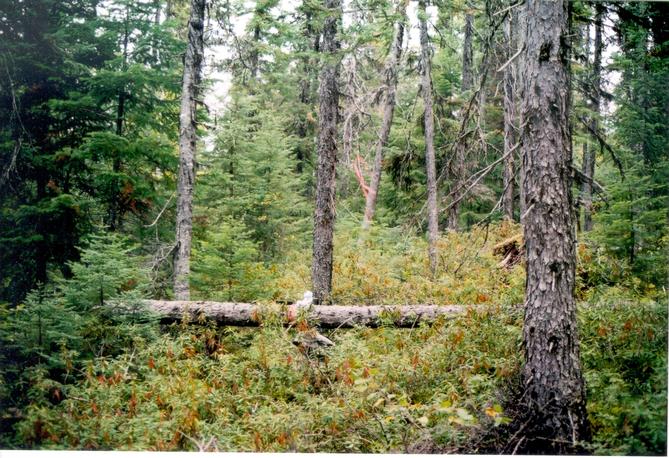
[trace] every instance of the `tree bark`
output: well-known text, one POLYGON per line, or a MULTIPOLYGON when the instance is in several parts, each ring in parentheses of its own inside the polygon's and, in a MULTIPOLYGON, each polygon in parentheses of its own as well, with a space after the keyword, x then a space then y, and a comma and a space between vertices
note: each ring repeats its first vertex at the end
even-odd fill
POLYGON ((337 150, 337 129, 339 94, 337 85, 339 74, 339 65, 337 53, 339 46, 337 38, 338 25, 341 17, 341 0, 323 0, 327 16, 324 23, 322 35, 322 66, 319 78, 319 119, 318 154, 316 176, 316 197, 314 218, 312 272, 313 294, 315 304, 330 302, 332 282, 333 250, 333 239, 335 216, 336 170, 337 150))
MULTIPOLYGON (((109 230, 113 232, 120 229, 123 210, 121 202, 121 197, 119 189, 121 184, 115 176, 115 188, 113 198, 108 210, 108 216, 109 230)), ((115 132, 117 136, 122 137, 125 117, 125 106, 126 96, 125 87, 122 87, 119 91, 117 99, 117 108, 115 124, 116 128, 115 132)), ((122 54, 123 58, 121 71, 126 72, 128 68, 129 23, 129 13, 126 6, 125 16, 123 46, 122 54)), ((121 172, 122 164, 121 158, 117 155, 113 158, 112 170, 116 176, 121 172)))
POLYGON ((309 321, 317 323, 320 327, 331 328, 361 326, 376 327, 385 322, 389 322, 398 327, 411 327, 423 322, 432 322, 443 317, 452 318, 478 308, 483 308, 489 306, 475 306, 453 305, 448 306, 426 305, 397 306, 393 305, 384 306, 374 305, 356 306, 319 306, 301 307, 293 305, 287 306, 263 306, 255 304, 227 302, 189 301, 170 301, 148 300, 144 302, 148 309, 160 315, 164 321, 177 321, 186 317, 192 320, 196 320, 202 317, 215 321, 220 325, 237 326, 259 326, 265 317, 272 315, 280 317, 283 323, 294 323, 303 312, 309 321))
POLYGON ((470 90, 473 86, 474 81, 473 68, 473 15, 468 13, 465 16, 464 39, 463 45, 462 68, 462 77, 461 88, 462 92, 470 90))
MULTIPOLYGON (((602 47, 603 49, 602 36, 602 23, 604 11, 604 7, 598 2, 596 5, 595 28, 594 49, 592 72, 592 110, 591 125, 590 130, 597 133, 599 129, 598 115, 600 114, 601 94, 602 47)), ((582 193, 582 198, 584 218, 583 231, 587 232, 591 230, 593 226, 592 217, 592 186, 590 180, 585 180, 583 184, 582 193)), ((583 151, 583 158, 582 171, 584 175, 592 180, 595 172, 595 149, 586 145, 583 151)))
MULTIPOLYGON (((502 205, 504 215, 507 220, 513 221, 514 217, 514 179, 515 173, 514 168, 514 154, 509 152, 516 143, 516 104, 515 95, 516 73, 516 64, 513 62, 506 66, 503 77, 504 89, 504 154, 508 154, 505 161, 504 166, 503 182, 504 188, 503 192, 502 205)), ((505 26, 506 54, 506 60, 510 59, 515 53, 516 40, 513 32, 515 28, 515 13, 512 11, 507 18, 505 26)))
POLYGON ((419 0, 420 39, 421 47, 421 90, 424 101, 424 111, 425 158, 426 164, 427 186, 428 246, 428 254, 431 272, 433 276, 436 274, 438 261, 437 243, 438 239, 438 222, 436 170, 436 164, 434 142, 434 128, 431 71, 431 56, 427 24, 426 0, 419 0))
MULTIPOLYGON (((449 205, 446 224, 449 231, 457 231, 459 227, 459 221, 460 207, 462 200, 462 181, 465 179, 466 143, 465 139, 457 142, 454 151, 455 155, 453 159, 451 167, 452 179, 452 201, 449 205)), ((473 54, 473 15, 467 12, 465 20, 462 62, 462 75, 461 88, 462 92, 466 92, 472 89, 474 85, 473 54)))
POLYGON ((527 205, 524 227, 525 251, 527 264, 525 314, 523 333, 525 356, 523 379, 531 426, 527 435, 533 446, 544 451, 563 451, 577 446, 576 442, 587 438, 587 424, 584 383, 581 372, 574 291, 575 271, 575 235, 570 184, 571 154, 568 117, 570 88, 568 18, 567 2, 563 0, 528 0, 526 47, 523 57, 522 112, 525 125, 522 129, 524 185, 527 205))
POLYGON ((197 142, 197 126, 196 121, 197 99, 200 92, 201 77, 204 54, 204 43, 203 34, 204 28, 205 0, 192 0, 188 31, 188 43, 184 59, 184 67, 180 113, 179 160, 179 172, 177 186, 177 203, 176 244, 174 262, 174 293, 176 298, 180 300, 188 300, 190 296, 189 279, 192 236, 193 193, 195 177, 195 158, 197 142))
MULTIPOLYGON (((519 158, 521 163, 518 169, 519 205, 519 223, 524 226, 524 216, 527 208, 524 187, 524 168, 522 165, 522 142, 519 150, 519 158)), ((517 7, 518 21, 518 45, 525 47, 527 34, 527 4, 524 2, 517 7)), ((522 68, 521 55, 517 65, 517 74, 516 87, 522 94, 522 89, 524 85, 524 73, 522 68)), ((519 140, 522 140, 522 134, 519 127, 524 125, 523 111, 520 108, 518 112, 519 140)), ((520 99, 520 94, 517 94, 519 105, 522 103, 520 99)))
POLYGON ((400 0, 397 13, 399 17, 396 23, 393 39, 384 70, 384 84, 386 91, 383 112, 383 118, 378 140, 376 144, 375 160, 368 193, 366 199, 365 211, 362 225, 365 229, 369 227, 374 216, 381 176, 384 151, 387 144, 393 120, 396 101, 396 92, 398 80, 398 69, 401 56, 406 17, 406 4, 405 0, 400 0))

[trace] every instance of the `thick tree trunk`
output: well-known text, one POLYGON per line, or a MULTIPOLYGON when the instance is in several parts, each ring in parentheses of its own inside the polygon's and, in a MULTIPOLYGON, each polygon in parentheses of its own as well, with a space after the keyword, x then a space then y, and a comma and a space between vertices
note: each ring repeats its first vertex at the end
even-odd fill
POLYGON ((383 113, 383 118, 378 140, 376 144, 376 150, 373 170, 370 182, 369 191, 366 198, 366 203, 363 221, 363 228, 368 228, 374 216, 381 176, 384 151, 387 144, 393 120, 394 112, 396 101, 396 91, 398 79, 398 69, 401 56, 406 17, 405 18, 406 2, 401 0, 398 9, 399 18, 396 24, 393 39, 386 63, 384 73, 384 85, 386 89, 383 113))
POLYGON ((433 107, 431 73, 431 56, 427 24, 427 13, 425 0, 419 0, 419 7, 421 56, 422 65, 421 80, 421 90, 424 101, 424 123, 427 189, 428 243, 428 254, 431 271, 434 276, 437 272, 438 256, 437 250, 438 232, 438 221, 436 169, 436 164, 434 142, 434 130, 433 107))
MULTIPOLYGON (((513 62, 506 66, 503 77, 504 89, 504 154, 507 154, 504 164, 503 184, 504 186, 502 202, 503 213, 506 219, 513 222, 514 216, 514 153, 508 154, 513 149, 516 142, 516 102, 515 98, 516 70, 516 64, 513 62)), ((505 26, 506 54, 506 60, 510 59, 515 53, 516 40, 514 38, 515 20, 515 13, 512 11, 507 18, 505 26)))
POLYGON ((255 304, 226 302, 184 301, 165 301, 149 300, 144 302, 148 309, 160 315, 164 321, 177 321, 186 317, 194 321, 202 317, 215 321, 220 325, 239 326, 259 326, 265 317, 272 315, 280 317, 286 324, 293 322, 304 313, 310 322, 314 322, 321 327, 330 328, 361 326, 376 327, 385 322, 398 327, 411 327, 423 322, 432 322, 442 317, 449 318, 464 314, 469 310, 482 309, 489 306, 463 306, 459 305, 441 306, 434 305, 388 306, 367 305, 361 306, 319 306, 301 307, 293 305, 287 306, 263 306, 255 304))
POLYGON ((184 59, 184 68, 180 114, 179 163, 179 172, 177 186, 177 204, 176 245, 174 261, 174 293, 176 298, 180 300, 188 300, 190 296, 189 280, 192 233, 193 195, 195 175, 195 159, 197 139, 196 122, 197 98, 200 92, 201 75, 204 56, 204 42, 203 38, 205 6, 205 0, 192 0, 188 31, 188 43, 184 59))
POLYGON ((523 375, 531 427, 527 430, 530 446, 546 451, 567 450, 588 435, 584 383, 581 372, 574 292, 575 268, 575 236, 570 187, 571 163, 568 116, 570 86, 568 20, 567 2, 563 0, 528 0, 526 47, 523 57, 522 111, 525 124, 522 129, 524 182, 527 208, 524 223, 524 233, 527 268, 525 314, 523 333, 526 360, 523 375))
MULTIPOLYGON (((590 130, 597 133, 599 129, 598 117, 600 113, 601 97, 600 93, 601 89, 602 51, 603 46, 602 39, 602 24, 604 8, 599 2, 596 6, 595 27, 594 49, 592 85, 592 109, 593 113, 590 130)), ((583 184, 582 195, 584 219, 583 230, 586 232, 592 230, 593 225, 592 220, 592 186, 590 180, 585 180, 583 184)), ((595 148, 591 147, 584 147, 582 172, 587 178, 594 179, 595 167, 595 148)))
POLYGON ((323 26, 321 50, 323 54, 321 71, 319 77, 319 118, 318 155, 316 175, 316 199, 314 217, 312 273, 314 303, 321 304, 330 301, 332 281, 333 251, 333 238, 335 218, 336 165, 337 155, 337 129, 339 94, 338 89, 339 64, 337 53, 339 46, 337 38, 338 25, 341 17, 341 0, 323 0, 327 16, 323 26))

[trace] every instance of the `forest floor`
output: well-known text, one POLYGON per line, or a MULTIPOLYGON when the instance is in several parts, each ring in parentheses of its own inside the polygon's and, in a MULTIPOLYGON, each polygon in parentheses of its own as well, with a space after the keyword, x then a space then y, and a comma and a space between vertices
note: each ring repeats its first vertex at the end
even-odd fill
MULTIPOLYGON (((205 323, 186 323, 164 326, 154 333, 135 333, 131 346, 115 355, 90 359, 78 375, 56 381, 45 371, 34 371, 31 402, 14 427, 13 436, 3 435, 3 446, 62 449, 181 450, 337 452, 475 452, 495 450, 508 453, 504 426, 513 420, 507 397, 517 380, 522 356, 522 304, 524 272, 522 263, 506 266, 493 248, 518 233, 515 226, 501 225, 464 234, 450 234, 441 242, 443 274, 436 281, 427 280, 423 241, 379 234, 368 239, 340 238, 336 258, 334 295, 338 303, 431 303, 490 304, 457 317, 402 330, 389 326, 321 331, 336 344, 319 355, 306 355, 291 343, 298 330, 268 323, 258 328, 223 328, 205 323)), ((595 454, 630 454, 661 455, 666 453, 667 401, 667 308, 652 287, 635 282, 608 285, 603 276, 611 274, 611 264, 582 245, 579 250, 578 295, 581 350, 593 439, 585 448, 595 454)), ((308 266, 297 253, 266 290, 279 291, 297 299, 308 286, 308 266)))

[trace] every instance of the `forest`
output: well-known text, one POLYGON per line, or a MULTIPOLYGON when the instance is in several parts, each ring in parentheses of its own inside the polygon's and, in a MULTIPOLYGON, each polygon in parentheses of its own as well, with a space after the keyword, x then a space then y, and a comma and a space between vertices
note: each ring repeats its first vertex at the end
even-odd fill
POLYGON ((609 0, 0 0, 0 449, 261 452, 666 455, 669 276, 669 2, 609 0))

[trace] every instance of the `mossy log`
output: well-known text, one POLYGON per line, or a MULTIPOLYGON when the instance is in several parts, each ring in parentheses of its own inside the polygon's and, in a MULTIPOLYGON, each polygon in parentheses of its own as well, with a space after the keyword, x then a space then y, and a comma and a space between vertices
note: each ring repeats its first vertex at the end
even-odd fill
POLYGON ((242 303, 199 301, 175 301, 147 300, 145 302, 148 308, 161 316, 163 322, 171 322, 185 319, 193 321, 210 320, 220 325, 237 326, 258 326, 264 322, 280 322, 287 325, 304 319, 311 324, 316 324, 323 328, 333 328, 358 326, 377 327, 383 324, 393 325, 397 327, 413 327, 422 322, 433 322, 439 319, 454 318, 480 306, 440 305, 413 305, 395 306, 365 305, 355 306, 331 305, 327 306, 265 305, 242 303))

